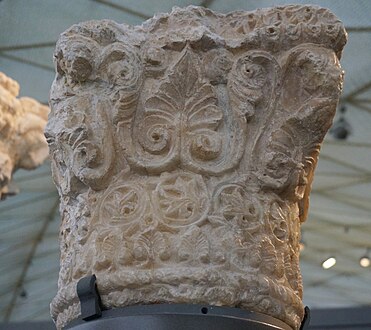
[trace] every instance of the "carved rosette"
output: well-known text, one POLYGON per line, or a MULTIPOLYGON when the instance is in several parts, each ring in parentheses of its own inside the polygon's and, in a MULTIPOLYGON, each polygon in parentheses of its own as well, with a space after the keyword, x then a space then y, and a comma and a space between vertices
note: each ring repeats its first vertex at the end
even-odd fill
POLYGON ((203 303, 244 308, 272 315, 298 330, 303 316, 302 285, 299 264, 300 225, 306 218, 308 197, 321 143, 331 123, 341 91, 343 75, 338 61, 347 37, 341 22, 326 9, 308 6, 288 6, 248 12, 239 12, 223 15, 198 7, 176 8, 169 14, 161 14, 137 27, 131 27, 108 21, 91 21, 73 26, 60 37, 55 54, 57 73, 51 92, 52 113, 46 130, 53 167, 53 175, 61 197, 61 266, 58 293, 50 307, 59 329, 80 314, 75 284, 82 277, 95 273, 104 306, 110 308, 138 304, 169 303, 203 303))

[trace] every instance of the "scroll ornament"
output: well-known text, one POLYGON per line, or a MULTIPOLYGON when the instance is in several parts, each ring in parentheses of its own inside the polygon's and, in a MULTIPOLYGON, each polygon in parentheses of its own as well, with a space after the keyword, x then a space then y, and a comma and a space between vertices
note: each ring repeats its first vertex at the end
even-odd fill
POLYGON ((306 217, 310 189, 321 143, 330 126, 342 88, 343 73, 338 62, 347 37, 341 22, 326 9, 308 6, 289 6, 223 15, 202 8, 176 8, 169 14, 161 14, 136 27, 105 21, 92 21, 75 25, 60 36, 55 53, 56 76, 51 93, 52 112, 46 131, 53 168, 53 174, 61 199, 61 265, 58 293, 51 305, 52 314, 59 329, 79 315, 79 304, 75 289, 80 277, 95 274, 104 307, 111 308, 139 304, 170 303, 202 303, 243 308, 272 315, 298 330, 303 316, 302 284, 299 266, 300 225, 306 217))

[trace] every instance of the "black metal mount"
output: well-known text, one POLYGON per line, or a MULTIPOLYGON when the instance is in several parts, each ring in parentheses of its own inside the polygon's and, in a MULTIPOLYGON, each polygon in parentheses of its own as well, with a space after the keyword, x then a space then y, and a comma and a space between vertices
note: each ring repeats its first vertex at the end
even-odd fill
MULTIPOLYGON (((126 307, 107 310, 103 310, 99 294, 96 285, 96 277, 93 275, 81 279, 78 283, 77 287, 77 291, 81 304, 81 314, 80 318, 71 322, 66 329, 81 330, 176 330, 251 330, 292 330, 292 328, 282 321, 267 315, 237 308, 210 306, 211 305, 171 304, 163 304, 143 305, 126 307)), ((306 307, 303 322, 300 329, 306 330, 308 326, 310 317, 310 312, 308 307, 306 307)))
POLYGON ((81 278, 77 284, 77 294, 79 298, 81 305, 81 319, 85 321, 89 321, 98 318, 102 316, 102 307, 100 296, 97 289, 96 282, 96 275, 88 276, 87 277, 81 278))
POLYGON ((304 310, 304 317, 301 324, 300 330, 305 330, 309 329, 310 319, 310 310, 308 306, 306 306, 304 310))

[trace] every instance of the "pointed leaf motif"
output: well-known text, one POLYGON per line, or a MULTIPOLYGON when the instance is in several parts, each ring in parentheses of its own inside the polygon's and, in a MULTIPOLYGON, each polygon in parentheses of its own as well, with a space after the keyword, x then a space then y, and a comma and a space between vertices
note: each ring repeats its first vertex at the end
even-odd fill
MULTIPOLYGON (((170 171, 178 166, 198 172, 211 172, 220 173, 231 167, 235 166, 242 155, 244 135, 244 122, 237 118, 237 123, 226 122, 227 126, 221 124, 225 119, 224 111, 226 115, 234 117, 235 113, 229 114, 229 104, 223 105, 224 110, 219 106, 218 96, 213 86, 204 80, 198 67, 199 57, 187 46, 180 54, 174 65, 167 70, 166 77, 159 86, 147 99, 143 100, 144 109, 138 109, 133 125, 128 125, 123 131, 125 143, 133 144, 129 147, 124 147, 129 162, 132 166, 143 168, 150 172, 170 171), (234 162, 227 157, 237 158, 234 162), (233 141, 238 141, 237 147, 233 141), (134 141, 133 136, 138 136, 134 141)), ((228 99, 223 96, 224 102, 229 103, 228 99)))
POLYGON ((150 230, 142 234, 135 240, 133 248, 133 254, 135 259, 144 264, 153 263, 157 257, 164 261, 170 258, 170 247, 168 241, 165 237, 163 233, 154 230, 150 230))
POLYGON ((260 245, 260 253, 262 260, 260 267, 261 271, 265 274, 272 274, 276 271, 277 267, 277 260, 278 262, 276 250, 270 239, 267 237, 265 237, 261 240, 260 245))
POLYGON ((113 235, 102 233, 99 238, 97 242, 98 248, 98 258, 97 262, 95 266, 97 270, 108 268, 112 266, 113 266, 114 253, 116 250, 117 239, 113 235))
POLYGON ((241 270, 246 271, 250 269, 251 267, 256 269, 261 265, 262 261, 261 253, 252 244, 252 246, 234 249, 231 255, 231 263, 236 267, 241 270))
POLYGON ((176 64, 172 69, 169 75, 169 83, 171 86, 166 87, 172 87, 171 90, 175 99, 178 103, 178 110, 184 110, 186 102, 192 97, 195 92, 197 92, 199 85, 199 77, 196 63, 196 59, 192 52, 187 48, 181 53, 180 58, 176 64))
MULTIPOLYGON (((258 148, 265 151, 263 158, 260 154, 262 168, 265 169, 259 178, 265 190, 270 189, 285 197, 289 196, 299 202, 300 219, 304 222, 308 205, 308 196, 311 182, 319 151, 319 146, 328 130, 336 108, 336 101, 341 90, 342 74, 338 60, 332 50, 316 45, 310 45, 304 44, 289 51, 281 58, 283 76, 282 80, 283 84, 277 102, 277 116, 270 121, 276 125, 267 126, 259 139, 258 148)), ((255 161, 259 163, 259 158, 255 161)))
POLYGON ((159 214, 165 223, 171 226, 178 227, 189 225, 189 224, 203 221, 206 217, 209 206, 208 196, 206 187, 201 176, 185 174, 178 174, 176 173, 171 175, 162 175, 163 179, 157 186, 153 194, 154 205, 157 206, 159 214))
POLYGON ((193 226, 183 235, 178 248, 178 253, 180 261, 192 261, 199 260, 204 263, 207 263, 209 260, 209 244, 207 239, 198 226, 193 226))
POLYGON ((147 235, 143 234, 141 234, 135 241, 133 247, 133 254, 134 258, 138 261, 147 264, 150 260, 154 259, 153 258, 151 254, 151 243, 147 235))
POLYGON ((113 270, 120 266, 118 264, 124 265, 128 264, 132 261, 132 257, 128 243, 122 236, 108 230, 103 230, 97 238, 95 243, 96 247, 96 252, 97 258, 94 266, 96 270, 109 269, 113 270))
POLYGON ((270 221, 273 233, 280 241, 283 241, 287 239, 288 235, 287 217, 284 213, 278 202, 274 202, 271 204, 270 213, 270 221))
POLYGON ((127 241, 123 241, 121 245, 117 254, 117 262, 122 265, 128 265, 132 262, 133 258, 131 249, 127 241))
POLYGON ((153 242, 152 247, 154 251, 155 254, 158 255, 161 260, 164 261, 169 259, 171 254, 170 249, 169 243, 167 239, 164 234, 158 231, 153 235, 153 242))
POLYGON ((284 258, 285 274, 287 279, 291 286, 294 290, 298 290, 296 279, 296 274, 294 274, 292 267, 292 263, 291 257, 289 253, 286 253, 284 258))

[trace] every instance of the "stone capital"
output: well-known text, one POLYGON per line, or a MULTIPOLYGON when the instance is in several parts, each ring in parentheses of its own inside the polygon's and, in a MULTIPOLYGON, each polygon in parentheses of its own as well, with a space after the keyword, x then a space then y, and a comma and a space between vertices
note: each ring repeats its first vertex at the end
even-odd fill
POLYGON ((61 266, 58 293, 51 305, 52 314, 59 328, 77 317, 80 311, 75 289, 77 281, 84 276, 95 274, 104 307, 111 308, 140 304, 169 303, 204 303, 221 306, 234 306, 268 314, 285 322, 294 329, 299 328, 303 315, 302 284, 299 266, 300 225, 306 217, 310 189, 321 143, 331 124, 342 88, 343 73, 338 62, 347 37, 342 24, 330 11, 318 7, 293 5, 247 12, 235 12, 224 15, 200 7, 174 8, 170 14, 160 14, 136 27, 109 21, 91 21, 75 25, 61 35, 55 53, 56 76, 51 93, 52 111, 46 132, 50 148, 54 178, 61 197, 61 266))

